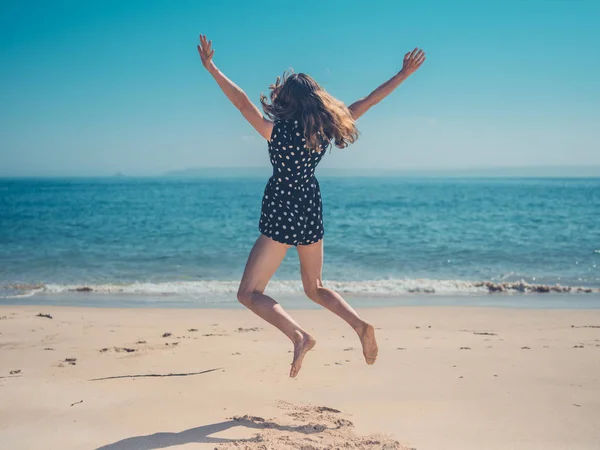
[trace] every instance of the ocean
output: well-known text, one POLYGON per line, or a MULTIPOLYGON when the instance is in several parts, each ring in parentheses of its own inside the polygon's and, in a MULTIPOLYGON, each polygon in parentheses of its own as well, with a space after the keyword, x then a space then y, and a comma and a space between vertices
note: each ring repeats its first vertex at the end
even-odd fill
MULTIPOLYGON (((379 305, 399 301, 425 305, 440 298, 490 298, 496 303, 535 302, 548 296, 563 304, 600 305, 600 178, 458 178, 336 177, 319 177, 324 204, 325 250, 324 277, 326 284, 349 296, 379 305)), ((235 294, 249 252, 258 234, 258 221, 265 178, 254 177, 177 179, 116 177, 80 179, 0 179, 0 304, 45 304, 199 306, 226 307, 237 304, 235 294)), ((302 292, 296 251, 292 248, 267 289, 273 296, 293 296, 302 292)))

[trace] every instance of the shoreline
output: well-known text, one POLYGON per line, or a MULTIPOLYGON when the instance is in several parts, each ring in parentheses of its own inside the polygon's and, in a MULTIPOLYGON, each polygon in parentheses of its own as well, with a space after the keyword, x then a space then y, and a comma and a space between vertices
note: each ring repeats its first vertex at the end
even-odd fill
MULTIPOLYGON (((355 308, 417 307, 476 307, 544 310, 548 309, 573 310, 600 310, 600 293, 536 293, 514 294, 501 293, 452 295, 438 294, 371 295, 342 293, 343 297, 355 308)), ((58 294, 38 294, 26 297, 0 299, 0 307, 17 306, 33 306, 44 307, 48 306, 106 308, 176 309, 229 310, 246 309, 238 303, 235 294, 196 294, 184 295, 178 294, 154 295, 87 292, 71 292, 58 294)), ((316 310, 321 308, 302 294, 272 293, 267 289, 266 293, 271 295, 287 309, 294 310, 316 310)))

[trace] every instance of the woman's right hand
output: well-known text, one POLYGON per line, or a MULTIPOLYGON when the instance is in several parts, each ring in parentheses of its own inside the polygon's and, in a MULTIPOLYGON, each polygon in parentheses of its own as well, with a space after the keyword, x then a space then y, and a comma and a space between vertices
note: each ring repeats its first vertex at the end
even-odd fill
POLYGON ((416 48, 411 52, 409 51, 404 57, 402 70, 400 71, 406 76, 408 76, 415 72, 422 64, 425 60, 425 52, 421 49, 416 48))
POLYGON ((200 43, 197 47, 202 63, 205 68, 210 71, 214 67, 214 63, 212 62, 212 58, 214 54, 214 50, 212 48, 212 41, 208 41, 205 35, 200 34, 200 43))

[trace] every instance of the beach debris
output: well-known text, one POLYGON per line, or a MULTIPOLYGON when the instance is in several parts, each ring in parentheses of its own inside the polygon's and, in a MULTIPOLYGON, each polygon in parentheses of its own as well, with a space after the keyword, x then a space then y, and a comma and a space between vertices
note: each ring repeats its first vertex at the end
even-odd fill
POLYGON ((7 316, 0 316, 0 320, 6 320, 7 318, 7 316))
POLYGON ((11 370, 9 373, 10 375, 14 375, 22 373, 20 369, 14 369, 16 370, 11 370))
POLYGON ((335 365, 343 365, 343 363, 341 362, 335 362, 335 365))
POLYGON ((63 361, 69 364, 70 365, 76 365, 76 363, 77 359, 75 358, 67 358, 63 361))
POLYGON ((139 378, 162 377, 176 377, 191 376, 209 373, 220 370, 225 371, 223 368, 214 368, 198 372, 182 373, 155 374, 145 374, 129 375, 113 376, 91 379, 88 381, 98 381, 115 379, 132 378, 139 378))
POLYGON ((488 332, 473 332, 474 335, 481 335, 490 336, 494 336, 498 335, 496 333, 488 332))
POLYGON ((397 350, 406 350, 406 348, 401 347, 397 347, 397 350))
POLYGON ((240 327, 236 330, 234 331, 239 332, 256 332, 261 330, 263 329, 258 327, 244 328, 240 327))
POLYGON ((205 337, 220 336, 227 336, 227 334, 219 333, 210 333, 206 334, 201 335, 205 337))
POLYGON ((41 317, 51 319, 53 319, 53 317, 49 314, 38 313, 36 317, 41 317))
POLYGON ((102 353, 104 353, 112 350, 113 351, 119 353, 124 352, 129 353, 137 351, 136 349, 123 347, 114 347, 110 348, 104 348, 100 350, 98 350, 102 353))
POLYGON ((577 404, 572 404, 577 407, 581 407, 581 405, 577 404))
POLYGON ((232 353, 232 355, 241 355, 241 353, 239 352, 234 352, 236 353, 232 353))
POLYGON ((173 347, 178 345, 180 343, 178 342, 174 342, 170 343, 165 343, 166 346, 173 346, 173 347))
POLYGON ((135 343, 138 344, 146 344, 146 341, 144 340, 139 340, 135 343))
POLYGON ((469 347, 460 347, 461 350, 471 350, 471 348, 469 347))
POLYGON ((520 348, 523 350, 530 350, 530 347, 524 346, 520 348))
POLYGON ((352 351, 356 349, 353 347, 349 347, 342 350, 345 351, 352 351))
POLYGON ((552 285, 534 284, 530 284, 524 281, 514 282, 498 282, 483 281, 473 283, 471 286, 487 288, 488 292, 493 293, 497 292, 504 293, 514 291, 524 293, 548 293, 552 292, 557 293, 587 293, 600 292, 600 290, 577 286, 563 286, 559 284, 552 285))
POLYGON ((172 333, 168 332, 164 332, 166 333, 163 333, 162 337, 165 338, 172 336, 172 333))
POLYGON ((584 348, 584 345, 576 345, 574 346, 572 347, 574 348, 584 348))
POLYGON ((578 325, 580 326, 571 325, 571 328, 599 328, 600 330, 600 325, 578 325))
POLYGON ((69 289, 69 291, 76 292, 92 292, 93 290, 93 288, 87 286, 83 286, 81 287, 77 287, 73 289, 69 289))
POLYGON ((51 348, 47 347, 49 348, 45 348, 42 350, 49 351, 55 351, 53 350, 55 349, 51 348))
POLYGON ((409 293, 419 293, 432 294, 436 292, 434 288, 430 287, 412 287, 407 289, 408 294, 409 293))
POLYGON ((191 328, 186 331, 191 332, 196 332, 199 330, 195 328, 191 328))
POLYGON ((71 407, 75 405, 83 403, 83 400, 80 400, 80 401, 73 403, 70 405, 71 407))

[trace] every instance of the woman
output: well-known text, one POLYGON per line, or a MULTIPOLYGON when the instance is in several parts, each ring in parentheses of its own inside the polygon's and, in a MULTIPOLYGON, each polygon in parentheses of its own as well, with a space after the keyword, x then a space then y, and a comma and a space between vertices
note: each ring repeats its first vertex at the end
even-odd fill
POLYGON ((355 310, 336 292, 323 286, 322 280, 323 250, 323 228, 320 189, 313 172, 333 139, 336 147, 343 148, 356 141, 358 134, 354 121, 397 88, 404 80, 421 66, 425 59, 424 52, 416 48, 404 56, 402 70, 366 97, 355 102, 348 107, 330 95, 309 76, 301 73, 282 76, 271 87, 270 102, 261 94, 261 102, 266 118, 242 90, 217 69, 213 61, 212 41, 207 41, 206 35, 201 35, 198 49, 203 65, 214 78, 225 94, 253 127, 267 140, 273 173, 265 188, 259 225, 260 235, 250 253, 238 292, 238 301, 281 331, 294 343, 294 354, 289 377, 295 377, 299 372, 305 354, 316 345, 316 340, 293 319, 275 300, 264 294, 265 288, 282 261, 288 248, 296 245, 300 260, 302 281, 305 293, 310 299, 333 312, 348 323, 359 336, 367 365, 375 362, 378 350, 373 326, 361 319, 355 310))

